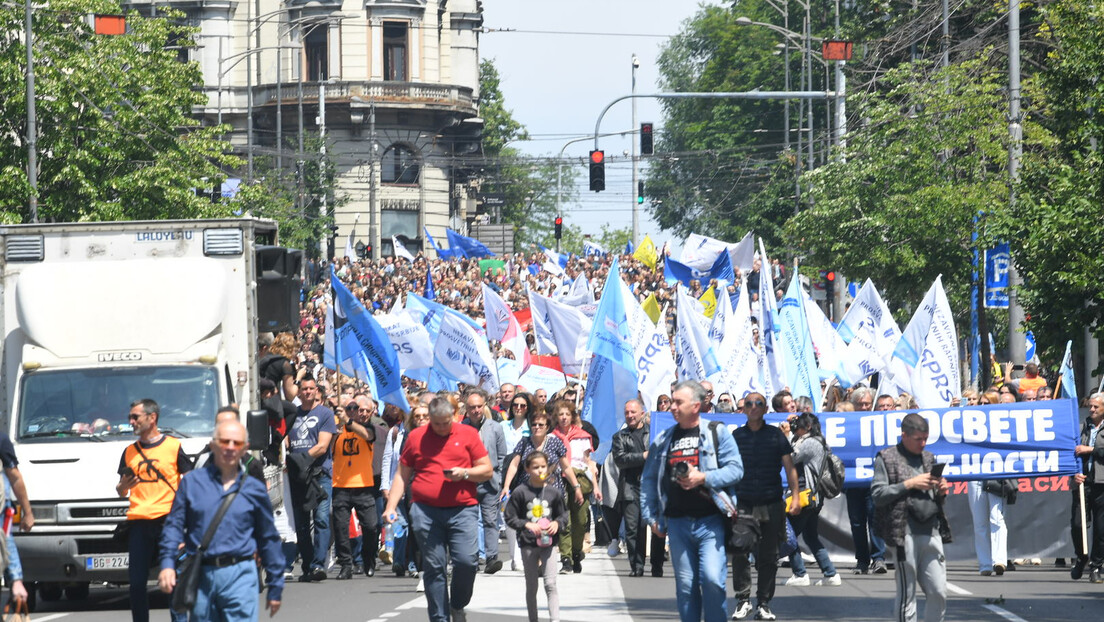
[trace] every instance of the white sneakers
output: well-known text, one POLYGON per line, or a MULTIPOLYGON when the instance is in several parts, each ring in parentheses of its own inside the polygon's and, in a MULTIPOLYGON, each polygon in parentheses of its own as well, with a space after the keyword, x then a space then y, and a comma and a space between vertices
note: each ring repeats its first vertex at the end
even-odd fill
POLYGON ((753 609, 751 602, 748 600, 744 600, 739 602, 735 611, 732 617, 732 620, 741 620, 746 619, 753 609))
POLYGON ((610 541, 607 549, 607 553, 609 557, 615 557, 620 554, 620 546, 619 539, 615 538, 610 541))
POLYGON ((802 576, 793 575, 785 581, 784 585, 789 586, 803 587, 811 584, 809 576, 807 574, 802 576))
POLYGON ((829 577, 825 577, 819 580, 814 584, 817 586, 838 586, 842 585, 842 579, 838 573, 829 577))

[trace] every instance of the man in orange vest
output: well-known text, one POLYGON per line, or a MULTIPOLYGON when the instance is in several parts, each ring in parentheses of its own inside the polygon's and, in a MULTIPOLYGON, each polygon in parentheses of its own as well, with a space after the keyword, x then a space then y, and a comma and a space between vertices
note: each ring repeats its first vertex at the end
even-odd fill
MULTIPOLYGON (((156 401, 147 398, 132 402, 128 420, 139 439, 124 450, 118 470, 120 478, 115 490, 120 497, 129 498, 130 504, 127 515, 129 563, 130 601, 133 622, 149 622, 149 609, 147 583, 151 567, 157 567, 156 560, 163 522, 171 509, 182 474, 191 470, 192 463, 184 452, 178 439, 162 434, 158 429, 159 407, 156 401)), ((170 612, 174 622, 184 622, 187 615, 170 612)))
POLYGON ((373 577, 375 573, 375 561, 378 551, 378 517, 376 509, 373 462, 376 433, 370 419, 375 408, 363 408, 355 401, 351 401, 343 408, 338 408, 336 412, 341 430, 334 447, 333 470, 333 494, 332 507, 336 557, 340 568, 337 580, 351 580, 353 573, 351 547, 349 533, 350 512, 355 509, 363 535, 361 551, 365 574, 373 577))

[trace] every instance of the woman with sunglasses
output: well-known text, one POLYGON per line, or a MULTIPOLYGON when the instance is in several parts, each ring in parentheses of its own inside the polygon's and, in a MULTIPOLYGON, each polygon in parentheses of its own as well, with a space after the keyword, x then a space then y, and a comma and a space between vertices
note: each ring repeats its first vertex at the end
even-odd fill
MULTIPOLYGON (((515 394, 510 403, 510 415, 501 422, 505 437, 506 447, 512 450, 517 447, 519 442, 530 434, 528 419, 530 415, 540 409, 535 403, 529 393, 521 392, 515 394)), ((520 549, 517 545, 517 532, 507 525, 506 530, 507 543, 511 561, 511 570, 519 570, 522 566, 520 549)), ((503 491, 509 491, 516 487, 520 482, 513 482, 508 479, 503 481, 503 491)), ((504 465, 509 465, 513 456, 512 452, 504 458, 504 465)))
MULTIPOLYGON (((548 485, 563 495, 563 482, 565 478, 571 488, 574 501, 581 505, 584 500, 578 481, 568 459, 568 450, 559 438, 551 433, 551 424, 549 416, 544 410, 532 414, 528 419, 530 435, 519 441, 511 456, 504 481, 513 483, 515 476, 519 479, 515 484, 526 483, 530 474, 520 469, 520 464, 533 451, 541 451, 548 456, 548 485)), ((504 501, 509 495, 509 489, 505 486, 501 497, 504 501)), ((573 569, 569 559, 564 567, 569 573, 573 569)))

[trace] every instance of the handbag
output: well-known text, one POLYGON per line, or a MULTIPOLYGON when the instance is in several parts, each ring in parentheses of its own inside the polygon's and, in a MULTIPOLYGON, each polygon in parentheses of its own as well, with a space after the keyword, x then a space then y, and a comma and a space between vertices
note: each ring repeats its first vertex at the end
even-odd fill
POLYGON ((779 542, 778 554, 780 558, 784 557, 788 557, 797 552, 799 546, 796 534, 789 519, 787 518, 783 520, 785 527, 785 539, 779 542))
POLYGON ((187 613, 191 611, 197 601, 199 579, 202 556, 209 546, 217 528, 232 502, 240 490, 242 482, 242 474, 239 473, 237 485, 233 491, 225 497, 208 527, 196 552, 190 555, 186 555, 177 561, 177 582, 171 597, 171 608, 178 613, 187 613))

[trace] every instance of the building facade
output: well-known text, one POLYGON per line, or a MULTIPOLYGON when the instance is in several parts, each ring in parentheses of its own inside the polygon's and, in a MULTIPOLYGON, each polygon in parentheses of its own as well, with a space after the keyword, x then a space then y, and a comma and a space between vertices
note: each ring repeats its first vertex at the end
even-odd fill
MULTIPOLYGON (((391 236, 398 236, 411 252, 429 248, 423 231, 443 240, 446 226, 462 227, 464 207, 473 204, 475 191, 464 162, 479 151, 482 123, 478 115, 479 81, 479 34, 482 27, 482 8, 479 0, 163 0, 155 4, 184 11, 189 24, 199 29, 195 48, 184 52, 202 67, 208 103, 194 112, 206 124, 224 123, 234 128, 228 138, 249 164, 242 174, 244 184, 258 173, 260 161, 294 172, 297 167, 325 156, 337 172, 332 196, 302 198, 300 208, 335 218, 338 256, 350 234, 376 257, 391 255, 391 236)), ((128 5, 148 14, 156 9, 152 0, 130 0, 128 5)))

